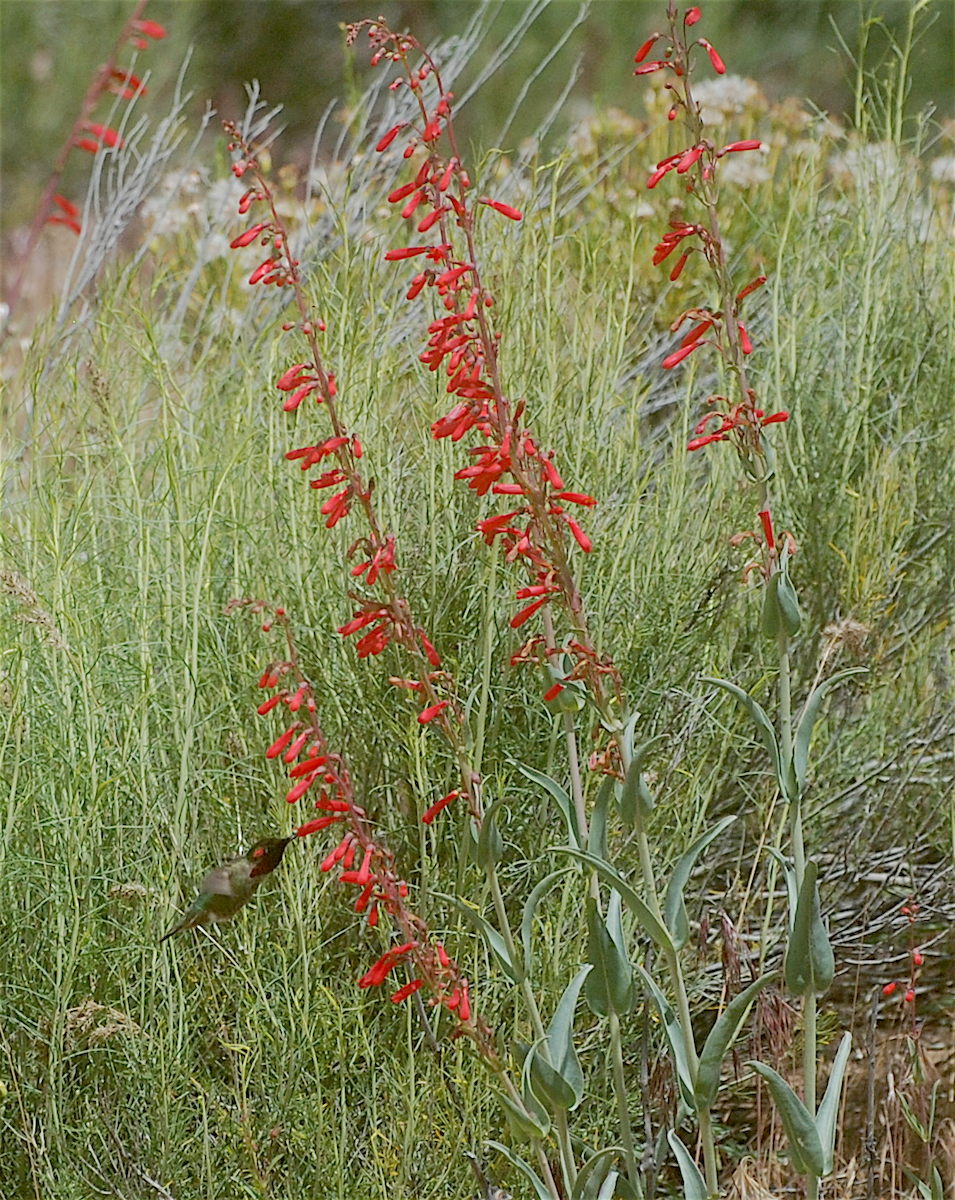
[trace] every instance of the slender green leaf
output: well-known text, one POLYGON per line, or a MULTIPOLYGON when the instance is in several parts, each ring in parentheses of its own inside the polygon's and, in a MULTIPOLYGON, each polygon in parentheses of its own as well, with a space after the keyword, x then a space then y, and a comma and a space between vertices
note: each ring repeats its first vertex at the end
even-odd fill
POLYGON ((575 848, 579 848, 581 842, 576 815, 571 798, 565 789, 550 777, 534 769, 518 763, 519 769, 527 778, 545 788, 556 801, 563 817, 568 836, 569 843, 575 848))
POLYGON ((546 1049, 536 1043, 529 1052, 528 1057, 534 1092, 547 1104, 551 1111, 570 1111, 578 1100, 578 1095, 571 1083, 555 1065, 548 1060, 546 1049))
POLYGON ((635 964, 648 991, 653 998, 659 1013, 670 1046, 682 1099, 688 1110, 694 1114, 697 1110, 694 1095, 694 1086, 682 1028, 671 1006, 656 983, 649 974, 640 964, 635 964))
POLYGON ((524 969, 527 975, 532 974, 533 952, 533 922, 537 907, 544 895, 561 876, 577 869, 573 867, 566 867, 551 872, 535 886, 524 905, 521 926, 521 936, 524 953, 524 969))
POLYGON ((787 568, 784 564, 778 574, 778 585, 775 598, 782 630, 789 637, 795 636, 801 626, 801 613, 799 608, 798 597, 789 575, 787 568))
POLYGON ((590 821, 590 831, 588 843, 588 850, 598 858, 607 859, 607 820, 610 801, 614 794, 614 780, 612 776, 606 775, 598 791, 590 821))
POLYGON ((618 806, 621 818, 628 825, 635 825, 638 812, 643 820, 647 820, 654 809, 654 801, 642 773, 645 760, 653 747, 662 740, 664 735, 658 735, 640 746, 634 753, 627 770, 618 806))
POLYGON ((601 879, 619 892, 624 902, 637 918, 644 930, 656 944, 665 949, 673 949, 673 943, 667 930, 654 915, 646 903, 633 888, 612 865, 585 852, 569 847, 550 847, 551 852, 568 854, 592 867, 601 879))
POLYGON ((843 1080, 852 1045, 851 1033, 845 1032, 843 1036, 832 1066, 825 1094, 817 1112, 815 1123, 823 1153, 823 1169, 821 1176, 828 1176, 833 1168, 836 1127, 843 1080))
POLYGON ((709 1192, 705 1180, 688 1151, 675 1131, 670 1129, 667 1133, 667 1139, 678 1163, 682 1178, 684 1190, 684 1200, 708 1200, 709 1192))
POLYGON ((865 673, 866 669, 857 667, 837 672, 814 688, 807 698, 797 724, 794 736, 793 755, 793 769, 799 797, 804 792, 807 777, 810 743, 821 705, 825 697, 833 688, 846 679, 856 674, 865 673))
POLYGON ((507 805, 507 800, 503 798, 494 802, 485 810, 479 835, 476 856, 477 865, 483 870, 499 861, 503 853, 503 841, 495 819, 498 810, 507 805))
POLYGON ((719 821, 711 830, 705 833, 692 844, 677 861, 672 871, 664 903, 664 916, 666 925, 673 939, 674 945, 678 949, 685 945, 689 935, 689 924, 683 897, 685 887, 698 855, 710 844, 731 824, 736 820, 736 816, 727 816, 719 821))
POLYGON ((719 1085, 723 1060, 736 1038, 745 1021, 751 1006, 760 991, 779 978, 780 972, 775 971, 766 974, 755 981, 729 1003, 714 1025, 708 1036, 699 1060, 696 1090, 696 1098, 700 1108, 710 1108, 716 1097, 719 1085))
POLYGON ((521 1141, 529 1141, 533 1139, 546 1137, 550 1129, 550 1118, 545 1114, 545 1122, 541 1123, 534 1111, 526 1106, 521 1108, 505 1093, 492 1088, 503 1107, 512 1136, 521 1141))
POLYGON ((773 847, 767 847, 768 851, 777 861, 783 870, 788 900, 788 921, 791 934, 798 903, 798 889, 794 864, 773 847))
POLYGON ((785 1080, 769 1066, 755 1061, 750 1064, 765 1080, 781 1117, 788 1141, 793 1165, 799 1173, 821 1176, 825 1165, 825 1159, 815 1123, 805 1106, 785 1080))
POLYGON ((584 1080, 574 1042, 574 1024, 576 1008, 580 991, 592 968, 589 964, 583 966, 564 991, 548 1029, 547 1042, 551 1060, 573 1091, 575 1098, 571 1108, 576 1108, 583 1096, 584 1080))
POLYGON ((595 1153, 582 1165, 572 1192, 572 1200, 597 1200, 601 1187, 608 1175, 613 1164, 623 1153, 622 1148, 617 1146, 606 1147, 595 1153))
POLYGON ((526 973, 512 960, 506 944, 500 933, 490 925, 488 921, 469 904, 456 897, 437 892, 433 894, 455 906, 466 918, 473 927, 481 934, 504 973, 516 984, 521 984, 526 973))
POLYGON ((745 707, 753 719, 771 759, 773 770, 781 792, 785 798, 792 799, 795 791, 791 764, 786 764, 785 771, 775 731, 769 717, 759 703, 741 688, 731 682, 712 677, 701 677, 703 682, 711 683, 729 692, 745 707))
POLYGON ((488 1144, 500 1153, 516 1168, 520 1171, 531 1184, 538 1200, 553 1200, 552 1195, 543 1182, 527 1162, 506 1145, 489 1139, 488 1144))

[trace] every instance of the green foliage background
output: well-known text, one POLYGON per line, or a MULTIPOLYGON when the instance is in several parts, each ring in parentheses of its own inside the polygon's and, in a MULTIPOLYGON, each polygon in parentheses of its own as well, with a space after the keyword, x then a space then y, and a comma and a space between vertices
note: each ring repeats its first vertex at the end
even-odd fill
MULTIPOLYGON (((230 597, 257 595, 285 603, 324 699, 323 720, 410 882, 417 906, 466 965, 486 1020, 507 1033, 514 1001, 474 935, 436 896, 456 875, 480 905, 480 876, 458 857, 463 817, 452 809, 429 831, 414 818, 455 782, 446 751, 386 679, 405 671, 397 655, 360 663, 334 630, 349 614, 345 556, 356 522, 325 532, 315 497, 284 451, 324 436, 321 410, 283 414, 273 380, 299 354, 276 299, 251 295, 242 283, 252 262, 227 253, 202 258, 191 214, 156 240, 143 271, 103 273, 85 329, 41 324, 3 398, 0 648, 0 1123, 2 1194, 72 1200, 114 1189, 189 1197, 462 1197, 472 1185, 459 1151, 462 1123, 445 1079, 455 1081, 470 1146, 502 1133, 483 1071, 440 1023, 441 1062, 424 1046, 414 1010, 354 987, 384 943, 351 913, 348 893, 319 872, 320 838, 291 847, 283 867, 231 927, 155 944, 210 862, 302 819, 285 805, 282 773, 262 755, 279 729, 255 714, 259 673, 282 648, 246 617, 222 615, 230 597)), ((874 97, 862 135, 882 151, 792 121, 791 110, 742 112, 725 137, 764 136, 771 147, 766 181, 725 188, 727 237, 745 278, 764 268, 771 279, 754 306, 754 376, 766 410, 790 409, 791 422, 775 429, 782 516, 800 545, 793 572, 806 615, 797 664, 806 689, 822 661, 865 664, 868 676, 837 694, 818 740, 811 844, 856 862, 894 845, 950 880, 953 847, 952 666, 955 305, 951 186, 933 184, 874 97), (857 651, 822 630, 850 618, 869 631, 857 651)), ((593 555, 577 562, 598 641, 618 662, 648 736, 659 733, 657 839, 660 862, 671 861, 712 818, 732 811, 742 818, 699 882, 691 918, 723 905, 742 927, 773 927, 772 906, 747 873, 772 820, 773 799, 761 752, 734 705, 699 684, 700 674, 724 674, 763 699, 772 674, 758 637, 758 592, 739 583, 746 556, 727 540, 754 519, 728 446, 687 457, 683 445, 720 380, 702 353, 685 372, 661 373, 672 317, 701 297, 698 270, 671 284, 649 259, 672 209, 667 195, 643 190, 647 167, 667 153, 666 133, 598 116, 587 140, 550 161, 514 162, 495 153, 473 168, 482 189, 520 202, 528 215, 519 227, 486 212, 482 224, 508 394, 527 397, 530 420, 572 484, 597 496, 593 555)), ((363 221, 351 220, 352 168, 343 163, 305 221, 335 233, 309 241, 309 279, 348 423, 365 445, 385 523, 399 534, 400 580, 468 700, 490 661, 490 730, 484 764, 490 798, 508 797, 505 873, 515 908, 556 861, 557 816, 513 764, 558 772, 557 731, 534 672, 511 669, 514 573, 490 557, 473 524, 488 509, 452 479, 462 448, 431 441, 428 426, 447 406, 442 384, 417 362, 427 318, 403 299, 409 271, 381 258, 404 235, 378 192, 363 197, 363 221)), ((571 879, 543 913, 539 989, 556 997, 581 960, 580 890, 571 879)), ((592 1095, 575 1128, 591 1144, 611 1113, 598 1027, 581 1013, 579 1041, 592 1095)), ((239 228, 225 203, 211 217, 225 237, 239 228)), ((950 972, 929 1003, 951 1007, 950 972)), ((629 865, 626 830, 615 830, 619 862, 629 865)), ((636 1080, 639 1012, 628 1069, 636 1080)), ((701 1002, 715 981, 700 963, 701 1002)))

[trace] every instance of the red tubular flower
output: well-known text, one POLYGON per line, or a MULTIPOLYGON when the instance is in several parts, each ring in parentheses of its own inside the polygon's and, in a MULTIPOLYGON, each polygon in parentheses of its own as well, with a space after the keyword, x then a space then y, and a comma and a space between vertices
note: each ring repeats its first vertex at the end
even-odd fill
POLYGON ((664 69, 666 63, 658 60, 649 62, 637 67, 634 71, 634 75, 646 75, 664 69))
POLYGON ((270 227, 270 222, 262 222, 250 228, 230 242, 230 248, 235 249, 241 248, 247 246, 257 239, 261 232, 270 227))
POLYGON ((545 604, 548 603, 549 597, 545 597, 538 599, 518 612, 510 621, 510 627, 516 629, 522 625, 539 609, 545 604))
POLYGON ((430 825, 436 816, 455 799, 460 795, 460 789, 455 789, 443 797, 430 807, 423 815, 421 819, 423 824, 430 825))
POLYGON ((689 9, 685 15, 684 20, 684 26, 689 27, 697 23, 701 18, 701 11, 699 7, 695 6, 689 9))
POLYGON ((744 355, 748 355, 752 353, 753 347, 745 327, 742 322, 738 322, 741 350, 744 355))
POLYGON ((377 152, 382 152, 391 144, 404 126, 400 124, 390 130, 380 139, 375 148, 377 152))
POLYGON ((689 251, 683 253, 671 271, 669 277, 671 281, 675 281, 679 277, 683 270, 689 257, 689 251))
POLYGON ((714 69, 719 74, 725 74, 726 69, 722 60, 716 51, 706 39, 699 39, 699 44, 703 46, 707 51, 714 69))
POLYGON ((590 553, 592 549, 592 541, 573 518, 565 515, 564 519, 568 525, 574 538, 585 553, 590 553))
POLYGON ((546 691, 543 698, 545 702, 549 702, 555 699, 564 689, 564 684, 560 682, 556 682, 551 688, 546 691))
POLYGON ((124 143, 117 132, 111 128, 98 123, 88 122, 83 127, 91 133, 105 145, 111 147, 117 146, 122 147, 124 143))
POLYGON ((421 642, 427 658, 432 666, 436 669, 440 668, 441 664, 441 659, 432 643, 422 630, 418 628, 417 635, 421 642))
POLYGON ((678 174, 685 174, 689 169, 702 155, 704 151, 704 146, 698 145, 687 151, 680 159, 676 168, 678 174))
POLYGON ((288 746, 300 725, 298 721, 288 729, 266 750, 266 758, 273 759, 279 756, 288 746))
POLYGON ((386 261, 397 261, 428 253, 434 248, 425 246, 401 248, 386 252, 384 256, 386 261))
POLYGON ((637 63, 642 63, 655 43, 660 37, 660 33, 655 33, 643 43, 635 55, 634 60, 637 63))
POLYGON ((502 202, 485 198, 481 198, 480 203, 489 206, 510 219, 516 221, 522 220, 522 213, 514 207, 502 202))
POLYGON ((759 149, 763 143, 758 139, 753 140, 746 140, 733 143, 722 148, 719 152, 720 155, 731 152, 738 152, 759 149))
POLYGON ((781 411, 760 420, 760 426, 762 427, 771 424, 778 423, 782 423, 788 420, 789 416, 789 413, 785 411, 781 411))
POLYGON ((572 503, 589 507, 594 507, 597 503, 596 499, 589 495, 583 493, 562 491, 556 494, 554 498, 560 501, 572 503))
POLYGON ((897 981, 892 981, 884 986, 882 989, 882 994, 886 997, 891 997, 897 989, 898 985, 897 981))
POLYGON ((138 77, 130 71, 125 71, 114 68, 110 73, 110 91, 126 100, 132 99, 138 92, 144 95, 148 92, 138 77))
POLYGON ((424 709, 418 716, 418 723, 423 725, 429 723, 445 709, 450 703, 446 700, 442 700, 424 709))
POLYGON ((312 819, 296 829, 294 834, 298 838, 302 838, 326 828, 341 821, 341 816, 328 816, 312 819))
POLYGON ((656 169, 648 180, 647 185, 648 190, 654 188, 665 175, 674 168, 683 155, 682 153, 672 155, 658 163, 656 169))
POLYGON ((393 1003, 398 1004, 420 989, 423 985, 424 981, 420 978, 416 978, 405 985, 392 995, 391 999, 393 1003))
POLYGON ((700 345, 699 341, 694 341, 693 343, 682 347, 664 359, 661 365, 663 369, 671 369, 677 365, 690 355, 700 345))
POLYGON ((771 514, 765 510, 758 513, 763 529, 767 545, 771 551, 775 546, 775 542, 771 514))
POLYGON ((146 19, 140 19, 132 22, 132 28, 145 36, 156 40, 160 40, 166 36, 166 29, 160 24, 154 21, 146 19))
POLYGON ((760 275, 738 293, 735 300, 737 304, 747 296, 765 284, 767 279, 766 275, 760 275))

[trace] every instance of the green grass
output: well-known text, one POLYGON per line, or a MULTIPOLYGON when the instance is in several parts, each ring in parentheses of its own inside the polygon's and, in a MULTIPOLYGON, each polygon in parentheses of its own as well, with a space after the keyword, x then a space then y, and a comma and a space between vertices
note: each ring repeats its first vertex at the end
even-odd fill
MULTIPOLYGON (((422 836, 413 818, 455 782, 448 754, 386 677, 404 671, 397 655, 360 663, 334 630, 350 614, 345 559, 358 519, 325 532, 315 496, 283 452, 324 435, 321 410, 283 415, 273 379, 300 354, 270 299, 250 298, 234 255, 196 268, 190 234, 153 245, 148 271, 100 280, 87 327, 69 341, 42 327, 3 397, 0 647, 0 932, 0 1178, 4 1195, 70 1200, 108 1193, 216 1197, 461 1197, 474 1187, 458 1148, 463 1126, 445 1079, 455 1081, 473 1149, 504 1129, 485 1074, 463 1044, 443 1039, 440 1065, 423 1043, 414 1010, 354 987, 382 940, 355 920, 346 892, 319 872, 321 838, 291 847, 284 865, 231 927, 155 944, 210 863, 292 823, 281 772, 263 756, 278 727, 255 714, 261 669, 282 647, 245 615, 223 616, 229 598, 255 595, 285 603, 323 700, 322 719, 430 920, 466 964, 486 1019, 507 1031, 515 1001, 472 933, 434 893, 454 887, 461 813, 422 836), (185 320, 172 313, 188 279, 185 320)), ((793 572, 807 618, 796 659, 803 693, 818 670, 826 625, 850 617, 867 626, 864 681, 839 692, 818 735, 809 843, 864 864, 872 838, 951 868, 955 806, 951 781, 955 311, 951 189, 929 192, 905 146, 897 170, 842 184, 823 172, 832 142, 792 133, 771 154, 776 183, 727 192, 727 237, 739 258, 771 275, 755 320, 754 378, 768 409, 791 409, 791 422, 773 429, 783 521, 800 545, 793 572)), ((485 231, 508 394, 527 397, 531 425, 557 453, 565 479, 597 496, 594 555, 578 564, 599 644, 619 663, 647 736, 662 733, 656 836, 661 862, 676 856, 713 816, 736 811, 743 817, 690 904, 693 918, 724 903, 741 923, 761 920, 763 897, 739 911, 758 841, 771 824, 772 794, 762 755, 737 709, 698 680, 719 673, 768 696, 774 663, 758 641, 758 591, 739 584, 745 557, 727 539, 754 519, 727 446, 687 457, 682 446, 718 381, 702 354, 699 374, 659 372, 672 317, 699 297, 699 273, 669 286, 648 261, 669 213, 665 196, 651 194, 654 216, 636 216, 647 165, 663 156, 658 130, 602 182, 596 157, 530 168, 523 183, 539 201, 519 228, 486 214, 485 231)), ((560 771, 555 732, 533 673, 509 669, 515 572, 491 558, 474 529, 480 506, 453 477, 463 450, 428 435, 446 397, 418 360, 425 321, 403 298, 409 272, 381 262, 403 233, 384 217, 368 236, 344 218, 329 245, 313 247, 310 279, 346 421, 364 443, 384 523, 399 533, 400 582, 468 698, 489 661, 490 700, 484 762, 489 797, 508 797, 503 874, 516 912, 534 881, 555 866, 556 815, 515 769, 513 759, 560 771)), ((576 889, 555 892, 540 925, 540 991, 556 998, 583 955, 576 889)), ((613 1121, 598 1026, 579 1015, 580 1043, 593 1094, 576 1128, 590 1142, 613 1121)), ((465 865, 465 891, 480 899, 480 877, 465 865)), ((630 844, 618 833, 618 860, 629 867, 630 844)), ((366 199, 377 213, 386 188, 366 199)))

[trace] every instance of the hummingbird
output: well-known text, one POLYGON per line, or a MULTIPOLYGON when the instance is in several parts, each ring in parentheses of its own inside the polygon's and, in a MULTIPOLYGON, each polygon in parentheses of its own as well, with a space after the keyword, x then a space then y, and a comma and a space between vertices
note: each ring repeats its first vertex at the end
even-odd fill
POLYGON ((180 931, 213 922, 223 922, 231 919, 253 895, 264 877, 275 869, 281 861, 286 847, 294 838, 265 838, 256 843, 246 854, 232 859, 208 872, 200 885, 199 894, 189 907, 182 919, 160 938, 160 943, 180 931))

